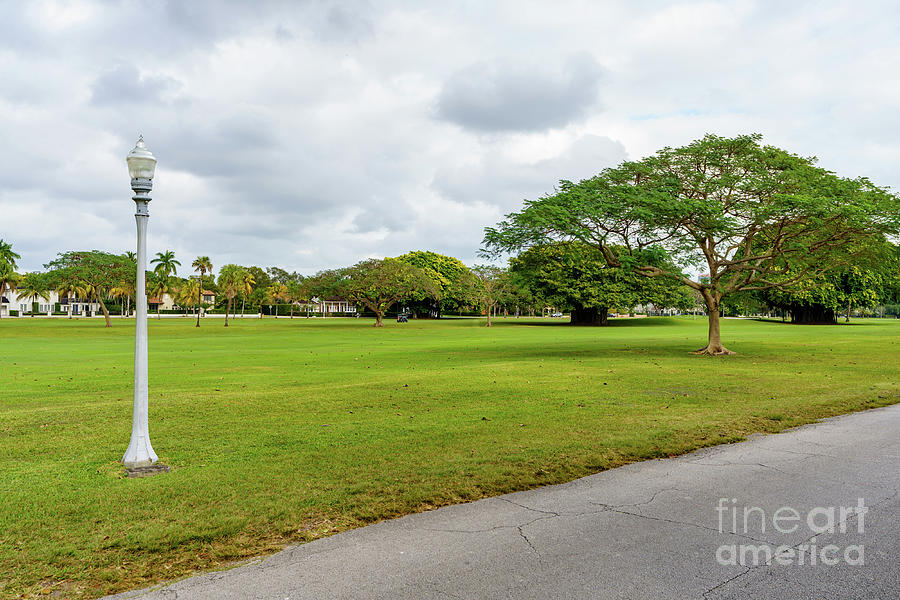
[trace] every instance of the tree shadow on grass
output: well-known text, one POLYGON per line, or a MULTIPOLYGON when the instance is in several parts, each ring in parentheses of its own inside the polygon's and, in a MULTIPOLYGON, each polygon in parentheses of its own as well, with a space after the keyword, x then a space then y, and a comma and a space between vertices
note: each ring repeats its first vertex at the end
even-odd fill
MULTIPOLYGON (((503 349, 503 360, 508 361, 546 359, 546 365, 551 367, 554 360, 604 359, 615 360, 631 359, 636 360, 667 360, 676 359, 699 360, 740 360, 747 357, 739 353, 727 357, 691 355, 691 352, 696 350, 700 343, 685 342, 681 344, 674 343, 649 346, 606 346, 570 348, 558 347, 523 348, 514 350, 507 348, 503 349)), ((490 362, 496 359, 495 355, 489 352, 472 357, 490 362)))
POLYGON ((651 317, 647 318, 610 318, 607 325, 591 325, 573 324, 566 318, 553 321, 543 321, 521 320, 501 318, 492 321, 493 326, 509 326, 568 327, 572 329, 595 329, 600 331, 617 328, 634 328, 649 327, 670 326, 682 323, 674 318, 664 317, 651 317))
POLYGON ((835 322, 823 322, 801 323, 794 323, 790 321, 776 318, 770 318, 760 317, 758 318, 748 319, 750 320, 763 323, 785 325, 791 325, 800 327, 817 326, 826 326, 830 327, 839 326, 865 326, 870 325, 870 323, 848 322, 841 321, 835 322))

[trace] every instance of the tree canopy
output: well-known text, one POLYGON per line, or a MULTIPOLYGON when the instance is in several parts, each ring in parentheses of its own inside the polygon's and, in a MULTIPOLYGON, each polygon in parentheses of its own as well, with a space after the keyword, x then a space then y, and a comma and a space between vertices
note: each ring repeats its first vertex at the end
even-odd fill
POLYGON ((432 281, 423 270, 397 259, 387 258, 383 259, 368 259, 341 271, 336 283, 339 294, 359 305, 363 305, 374 312, 376 316, 375 327, 383 327, 383 315, 400 299, 424 294, 433 296, 438 293, 432 281))
POLYGON ((17 265, 16 261, 22 257, 12 250, 12 244, 0 239, 0 268, 7 266, 12 270, 16 269, 17 265))
POLYGON ((471 290, 470 295, 473 299, 476 306, 485 310, 487 327, 492 327, 491 315, 492 311, 500 302, 504 295, 508 293, 511 284, 508 270, 492 265, 476 265, 471 270, 474 276, 471 281, 471 290))
POLYGON ((462 262, 455 258, 430 251, 412 251, 398 257, 397 260, 414 266, 422 270, 432 282, 436 295, 432 297, 413 297, 404 299, 407 305, 418 312, 426 312, 433 317, 440 317, 442 312, 461 308, 470 304, 471 279, 472 275, 468 268, 462 262))
POLYGON ((698 352, 712 354, 730 354, 721 342, 718 313, 723 296, 742 290, 795 289, 813 276, 852 263, 865 242, 900 232, 900 199, 864 178, 847 179, 815 166, 815 161, 763 144, 758 134, 726 138, 710 135, 680 148, 665 148, 645 159, 627 162, 577 183, 562 181, 556 193, 526 202, 524 208, 485 232, 486 251, 497 253, 552 241, 575 240, 598 247, 611 265, 622 265, 648 277, 667 277, 694 289, 703 297, 709 317, 708 345, 698 352), (673 258, 673 267, 639 264, 634 255, 657 247, 673 258), (707 272, 705 280, 685 274, 690 268, 707 272))
POLYGON ((872 307, 877 304, 897 301, 897 291, 900 286, 900 247, 888 242, 870 245, 870 252, 854 264, 841 267, 831 271, 817 274, 789 290, 771 289, 757 293, 761 302, 790 312, 793 323, 835 323, 838 314, 844 313, 848 320, 852 309, 872 307))
POLYGON ((104 315, 107 327, 112 327, 109 313, 104 301, 109 295, 110 291, 126 282, 134 281, 136 277, 136 264, 125 254, 120 255, 94 250, 96 251, 72 251, 58 254, 58 258, 43 266, 51 271, 50 275, 52 284, 56 288, 64 287, 68 284, 83 290, 91 298, 99 304, 104 315))
MULTIPOLYGON (((653 304, 660 308, 678 307, 683 309, 694 304, 685 287, 668 278, 649 278, 639 275, 632 269, 610 265, 603 253, 595 246, 576 241, 536 245, 510 260, 510 269, 513 275, 523 280, 530 289, 553 305, 571 310, 572 324, 606 324, 608 311, 612 308, 629 309, 640 304, 653 304)), ((658 256, 652 255, 644 259, 669 267, 658 256)))

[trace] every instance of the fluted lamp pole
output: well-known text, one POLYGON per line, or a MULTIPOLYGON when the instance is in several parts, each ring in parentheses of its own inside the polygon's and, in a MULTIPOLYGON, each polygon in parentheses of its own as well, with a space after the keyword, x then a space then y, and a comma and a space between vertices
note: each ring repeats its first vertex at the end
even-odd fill
POLYGON ((149 434, 148 407, 147 298, 145 288, 146 250, 146 239, 149 214, 150 191, 157 161, 145 144, 142 135, 126 158, 136 207, 135 217, 137 226, 136 315, 135 339, 133 423, 130 443, 122 459, 124 465, 130 474, 143 475, 168 470, 164 465, 157 465, 158 458, 152 447, 149 434))

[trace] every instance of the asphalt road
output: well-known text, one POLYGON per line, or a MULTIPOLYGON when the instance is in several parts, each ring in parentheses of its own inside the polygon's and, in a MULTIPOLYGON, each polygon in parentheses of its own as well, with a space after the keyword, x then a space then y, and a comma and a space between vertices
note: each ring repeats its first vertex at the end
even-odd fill
POLYGON ((757 436, 743 443, 707 449, 677 458, 638 463, 571 482, 404 517, 286 549, 279 554, 229 570, 193 577, 163 588, 126 593, 111 598, 226 600, 513 598, 671 599, 784 598, 898 599, 900 588, 900 404, 824 421, 779 435, 757 436))

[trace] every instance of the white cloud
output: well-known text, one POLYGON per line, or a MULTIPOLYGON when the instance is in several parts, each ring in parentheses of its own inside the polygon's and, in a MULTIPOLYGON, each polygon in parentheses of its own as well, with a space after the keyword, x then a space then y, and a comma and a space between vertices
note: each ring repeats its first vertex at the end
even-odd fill
POLYGON ((184 265, 203 253, 219 265, 229 262, 314 271, 415 249, 430 249, 474 261, 484 228, 528 199, 551 191, 558 180, 583 178, 627 157, 641 157, 665 145, 680 145, 705 134, 764 133, 768 142, 805 155, 819 155, 822 165, 845 175, 870 175, 878 184, 899 186, 897 178, 900 42, 894 34, 900 20, 893 3, 777 2, 503 2, 471 5, 348 2, 196 2, 159 3, 45 2, 0 4, 0 238, 14 243, 24 269, 37 269, 60 251, 85 247, 124 252, 134 244, 134 226, 124 156, 141 132, 160 161, 151 209, 150 252, 174 249, 184 265))

